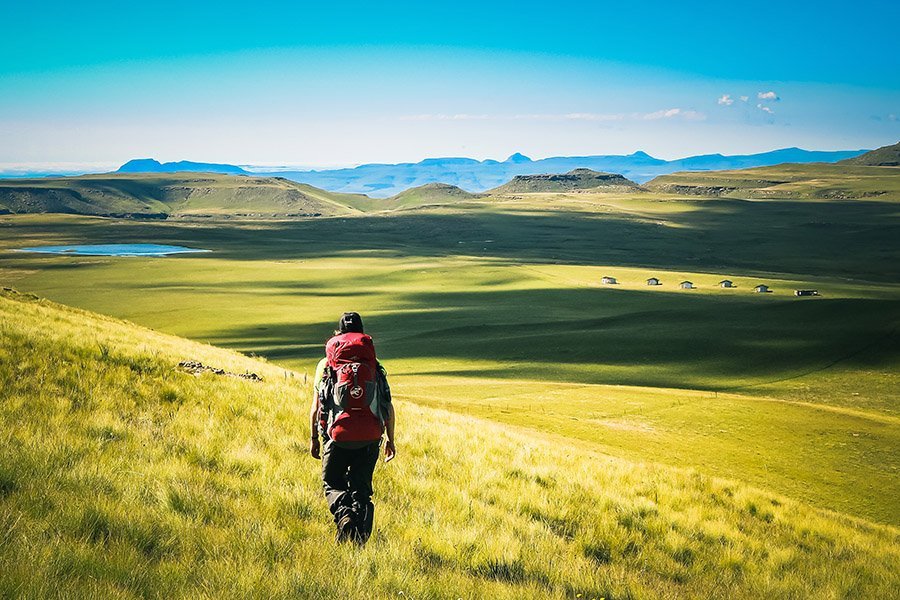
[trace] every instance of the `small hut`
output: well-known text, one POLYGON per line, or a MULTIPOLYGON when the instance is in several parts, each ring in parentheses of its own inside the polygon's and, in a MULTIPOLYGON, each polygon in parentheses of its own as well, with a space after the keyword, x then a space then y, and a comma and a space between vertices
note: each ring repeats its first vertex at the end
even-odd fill
POLYGON ((617 281, 615 277, 608 276, 604 276, 601 280, 601 284, 613 285, 617 284, 617 281))
POLYGON ((733 281, 725 279, 725 280, 720 281, 719 284, 721 288, 734 288, 735 286, 733 282, 733 281))
POLYGON ((768 293, 771 291, 768 285, 760 284, 753 289, 757 293, 768 293))
POLYGON ((650 286, 657 286, 661 285, 660 281, 658 278, 652 277, 648 279, 647 280, 647 285, 650 286))
POLYGON ((818 291, 819 290, 812 290, 806 289, 808 290, 795 290, 795 296, 818 296, 820 295, 818 291))
POLYGON ((695 287, 693 283, 689 281, 684 281, 679 284, 680 288, 685 289, 694 289, 695 287))

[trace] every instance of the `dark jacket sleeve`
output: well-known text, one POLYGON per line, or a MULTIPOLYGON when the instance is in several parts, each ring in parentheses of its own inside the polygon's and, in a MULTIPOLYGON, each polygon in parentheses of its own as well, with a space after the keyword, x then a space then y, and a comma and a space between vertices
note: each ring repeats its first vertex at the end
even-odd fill
POLYGON ((386 406, 392 402, 392 398, 386 371, 381 363, 378 363, 378 382, 380 399, 383 406, 386 406))

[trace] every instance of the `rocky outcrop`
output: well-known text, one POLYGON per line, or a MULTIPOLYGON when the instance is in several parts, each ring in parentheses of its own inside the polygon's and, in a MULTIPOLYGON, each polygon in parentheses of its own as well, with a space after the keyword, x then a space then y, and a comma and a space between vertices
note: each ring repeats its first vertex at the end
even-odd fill
POLYGON ((262 377, 255 373, 232 373, 220 368, 217 368, 206 365, 199 361, 191 360, 186 360, 178 363, 177 368, 182 371, 193 375, 198 376, 204 373, 211 373, 215 375, 235 377, 253 381, 262 381, 262 377))

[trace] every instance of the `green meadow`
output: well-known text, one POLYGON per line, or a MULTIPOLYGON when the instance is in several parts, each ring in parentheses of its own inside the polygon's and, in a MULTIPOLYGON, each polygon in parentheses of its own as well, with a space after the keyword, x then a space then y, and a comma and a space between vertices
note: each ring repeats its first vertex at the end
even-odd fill
POLYGON ((895 203, 879 200, 702 198, 661 193, 611 194, 578 192, 459 198, 441 206, 432 192, 393 210, 303 219, 134 221, 58 215, 0 215, 0 281, 4 286, 133 323, 145 329, 9 293, 4 300, 5 438, 0 518, 17 523, 0 543, 0 585, 40 597, 54 577, 77 595, 111 590, 120 595, 358 595, 428 597, 879 597, 897 589, 900 474, 900 220, 895 203), (340 312, 361 311, 398 397, 398 460, 376 471, 377 536, 362 553, 333 547, 313 460, 304 457, 308 379, 340 312), (39 255, 7 251, 32 244, 175 243, 212 250, 209 254, 163 258, 107 258, 39 255), (187 358, 265 374, 264 384, 176 373, 172 366, 187 358), (52 483, 47 502, 36 502, 32 479, 39 475, 52 483), (327 559, 345 566, 348 574, 332 582, 322 573, 327 559), (794 289, 819 289, 820 297, 796 298, 794 289), (55 545, 42 549, 36 541, 56 531, 55 545), (756 284, 770 285, 771 294, 753 293, 756 284), (36 578, 22 556, 41 567, 36 578), (717 287, 727 277, 736 288, 717 287), (686 279, 698 289, 677 288, 686 279))
MULTIPOLYGON (((843 164, 786 164, 730 171, 694 172, 682 172, 661 176, 647 184, 653 190, 681 193, 721 196, 736 198, 817 200, 821 201, 859 199, 894 202, 900 199, 900 169, 896 166, 873 166, 850 159, 843 164)), ((865 155, 867 160, 874 160, 879 152, 897 152, 896 147, 886 147, 865 155)))

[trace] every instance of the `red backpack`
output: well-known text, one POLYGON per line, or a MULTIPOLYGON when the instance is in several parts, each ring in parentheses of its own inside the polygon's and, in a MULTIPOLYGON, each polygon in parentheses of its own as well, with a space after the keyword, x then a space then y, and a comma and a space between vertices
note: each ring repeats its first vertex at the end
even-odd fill
POLYGON ((339 442, 374 441, 381 438, 384 429, 381 405, 379 380, 380 368, 376 358, 372 337, 361 333, 346 333, 332 337, 326 344, 327 367, 325 371, 325 381, 319 399, 319 420, 321 428, 332 440, 339 442))

